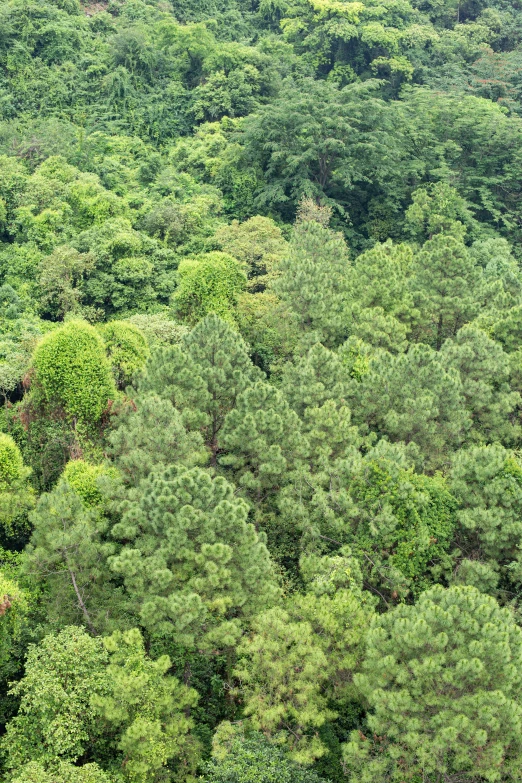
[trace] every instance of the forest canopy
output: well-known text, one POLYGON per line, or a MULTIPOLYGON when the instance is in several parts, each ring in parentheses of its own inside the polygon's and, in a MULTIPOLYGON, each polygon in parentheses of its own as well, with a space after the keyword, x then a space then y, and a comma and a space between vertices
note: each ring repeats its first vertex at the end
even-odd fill
POLYGON ((12 783, 520 783, 522 764, 522 1, 514 0, 0 0, 0 779, 12 783))

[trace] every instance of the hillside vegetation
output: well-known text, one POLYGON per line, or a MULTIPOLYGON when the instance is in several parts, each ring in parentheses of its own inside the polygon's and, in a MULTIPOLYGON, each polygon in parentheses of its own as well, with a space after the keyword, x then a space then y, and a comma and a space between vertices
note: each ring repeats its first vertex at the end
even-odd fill
POLYGON ((122 0, 82 4, 75 0, 0 0, 0 780, 18 783, 520 783, 522 772, 522 4, 521 0, 122 0))

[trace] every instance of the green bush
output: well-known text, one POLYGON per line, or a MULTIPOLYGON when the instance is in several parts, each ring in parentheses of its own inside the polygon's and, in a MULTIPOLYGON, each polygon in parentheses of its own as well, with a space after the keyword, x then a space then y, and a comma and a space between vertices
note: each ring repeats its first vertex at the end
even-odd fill
POLYGON ((123 321, 111 321, 100 328, 101 335, 105 343, 107 355, 112 368, 112 372, 116 383, 119 389, 123 389, 131 382, 133 375, 144 366, 149 354, 149 350, 146 338, 139 328, 133 324, 123 321))
POLYGON ((17 772, 15 776, 12 780, 12 783, 113 783, 108 775, 95 764, 90 763, 80 767, 75 766, 67 762, 63 761, 52 767, 52 770, 46 770, 44 766, 37 762, 31 762, 17 772))
POLYGON ((11 436, 0 432, 0 492, 4 492, 10 490, 15 483, 19 482, 23 478, 26 471, 24 467, 23 460, 20 450, 11 436))
POLYGON ((261 733, 253 732, 243 736, 240 731, 232 731, 230 738, 224 734, 233 728, 228 724, 222 724, 215 737, 222 742, 215 743, 214 759, 206 766, 203 782, 208 783, 321 783, 321 779, 312 771, 299 766, 290 759, 281 748, 270 744, 261 733))
POLYGON ((22 455, 18 446, 9 434, 0 433, 0 552, 2 545, 15 546, 22 544, 29 529, 28 518, 28 513, 34 504, 34 492, 28 481, 32 469, 25 467, 22 455))
POLYGON ((246 285, 246 276, 241 263, 227 253, 211 252, 194 259, 183 259, 178 268, 178 287, 173 296, 173 305, 176 316, 194 324, 210 313, 214 313, 229 322, 234 322, 233 309, 237 303, 237 298, 246 285))
POLYGON ((70 321, 58 329, 45 336, 36 349, 33 358, 35 396, 37 402, 42 402, 50 408, 62 409, 67 418, 87 423, 99 421, 110 400, 115 398, 116 391, 102 341, 93 326, 81 321, 70 321))
POLYGON ((98 485, 98 479, 102 476, 116 473, 115 469, 107 468, 102 465, 93 465, 81 459, 76 460, 71 460, 66 466, 62 475, 62 479, 66 481, 75 492, 79 495, 85 506, 89 507, 93 507, 99 504, 102 499, 102 495, 98 485))

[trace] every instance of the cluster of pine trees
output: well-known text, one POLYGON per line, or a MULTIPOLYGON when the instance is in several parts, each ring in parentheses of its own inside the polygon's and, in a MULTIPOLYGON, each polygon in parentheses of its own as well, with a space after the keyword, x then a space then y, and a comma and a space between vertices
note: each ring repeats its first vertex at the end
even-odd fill
POLYGON ((520 783, 522 771, 522 8, 520 0, 58 0, 0 0, 0 779, 15 783, 520 783))

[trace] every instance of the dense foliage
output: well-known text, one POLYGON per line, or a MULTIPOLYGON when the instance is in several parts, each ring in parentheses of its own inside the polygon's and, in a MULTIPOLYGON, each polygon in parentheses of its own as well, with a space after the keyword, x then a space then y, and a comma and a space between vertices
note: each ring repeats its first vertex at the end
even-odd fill
POLYGON ((518 783, 522 777, 522 6, 518 0, 0 0, 0 778, 11 783, 518 783))

